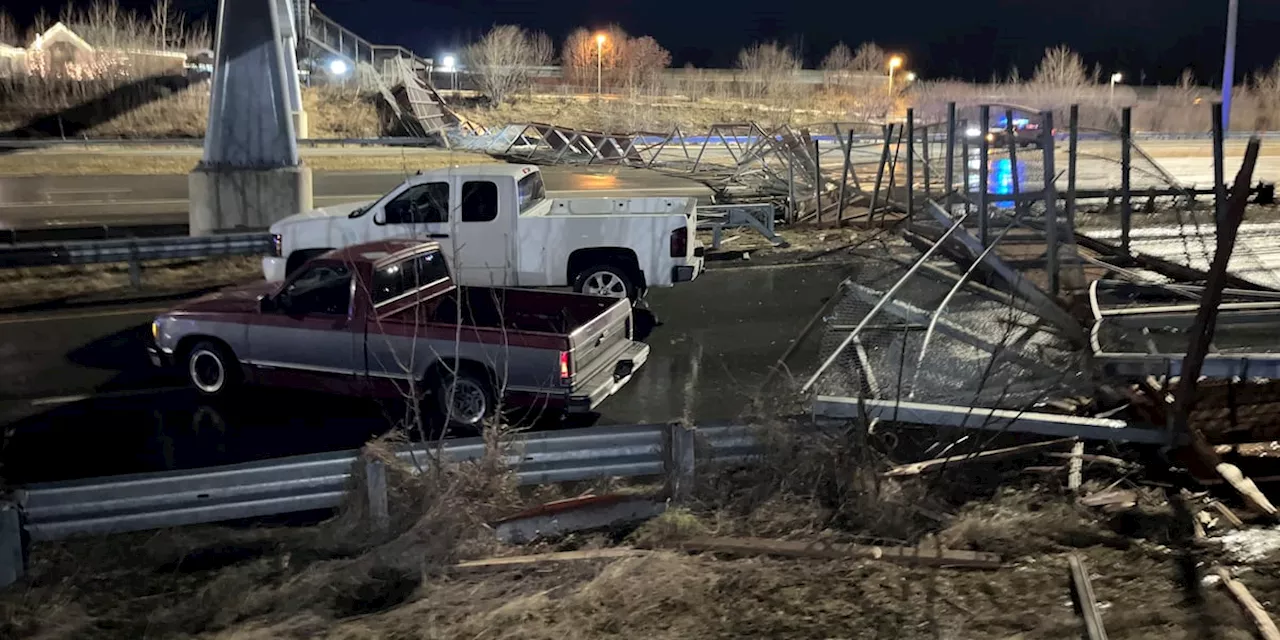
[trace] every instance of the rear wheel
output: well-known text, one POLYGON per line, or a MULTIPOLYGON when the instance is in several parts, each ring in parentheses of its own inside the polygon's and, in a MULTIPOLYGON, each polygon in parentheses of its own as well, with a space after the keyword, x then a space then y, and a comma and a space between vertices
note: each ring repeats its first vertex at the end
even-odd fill
POLYGON ((616 298, 628 298, 634 301, 637 297, 637 290, 632 280, 623 269, 613 265, 597 265, 581 271, 575 279, 574 290, 580 293, 616 298))
POLYGON ((236 385, 240 379, 239 362, 229 350, 217 343, 210 341, 201 341, 192 346, 185 359, 187 377, 192 386, 203 395, 212 396, 220 395, 236 385))
POLYGON ((449 430, 477 433, 483 429, 484 421, 496 412, 496 400, 487 376, 482 376, 465 368, 452 375, 442 375, 435 391, 435 408, 449 430))

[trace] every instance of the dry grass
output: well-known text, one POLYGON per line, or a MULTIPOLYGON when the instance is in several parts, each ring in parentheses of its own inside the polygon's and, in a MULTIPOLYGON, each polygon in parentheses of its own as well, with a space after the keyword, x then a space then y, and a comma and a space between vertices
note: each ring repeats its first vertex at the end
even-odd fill
MULTIPOLYGON (((201 150, 197 147, 106 147, 96 145, 79 149, 63 147, 0 154, 0 176, 75 175, 175 175, 189 173, 199 161, 201 150)), ((365 148, 318 147, 302 149, 303 162, 314 171, 399 171, 410 172, 458 165, 497 162, 487 155, 438 149, 389 147, 365 148)))
MULTIPOLYGON (((172 93, 160 99, 125 110, 119 115, 88 128, 81 136, 91 138, 157 139, 168 138, 201 138, 205 132, 209 107, 210 83, 203 82, 172 93)), ((335 87, 304 87, 303 102, 309 116, 310 138, 371 138, 383 135, 374 97, 335 87)), ((43 90, 34 95, 25 95, 17 91, 8 99, 0 102, 0 129, 18 129, 32 119, 54 113, 94 99, 96 95, 111 89, 105 86, 95 90, 91 87, 60 93, 43 90)))
POLYGON ((124 263, 93 265, 5 269, 0 271, 0 300, 4 301, 1 309, 62 300, 108 299, 118 297, 188 291, 219 285, 249 281, 261 277, 261 259, 254 257, 229 257, 222 258, 147 261, 142 264, 142 290, 134 290, 129 281, 128 265, 124 263))
POLYGON ((836 93, 821 92, 816 94, 782 101, 692 100, 682 97, 640 96, 630 97, 608 96, 603 101, 587 96, 559 96, 537 95, 494 107, 461 107, 457 109, 464 117, 491 127, 512 123, 539 122, 596 131, 621 132, 643 131, 668 132, 679 125, 687 136, 703 133, 713 124, 755 122, 764 126, 800 123, 842 121, 864 121, 882 118, 887 106, 884 100, 836 93))

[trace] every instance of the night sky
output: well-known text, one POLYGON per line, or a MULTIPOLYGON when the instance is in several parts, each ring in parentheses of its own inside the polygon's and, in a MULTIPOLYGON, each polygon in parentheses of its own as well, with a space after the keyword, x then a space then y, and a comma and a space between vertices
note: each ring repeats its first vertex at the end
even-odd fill
MULTIPOLYGON (((777 39, 804 54, 806 67, 814 67, 832 45, 841 39, 852 46, 869 39, 907 56, 908 66, 928 78, 948 77, 984 81, 996 74, 1004 78, 1015 64, 1023 77, 1029 76, 1045 47, 1065 43, 1083 54, 1088 64, 1101 63, 1105 75, 1117 69, 1130 81, 1173 83, 1184 68, 1192 67, 1201 81, 1220 81, 1227 0, 979 0, 906 2, 853 0, 430 0, 317 0, 319 9, 373 42, 404 45, 427 57, 455 51, 494 24, 513 23, 548 32, 558 43, 574 26, 600 26, 614 22, 633 35, 651 35, 672 52, 675 66, 731 67, 738 50, 755 40, 777 39)), ((1280 0, 1240 0, 1237 75, 1269 66, 1280 54, 1280 0)), ((215 4, 215 0, 175 0, 175 5, 190 15, 205 15, 215 4)), ((21 19, 34 13, 40 2, 8 9, 21 19)), ((127 6, 149 7, 149 0, 121 0, 127 6)), ((59 3, 50 3, 50 12, 56 15, 59 3)))

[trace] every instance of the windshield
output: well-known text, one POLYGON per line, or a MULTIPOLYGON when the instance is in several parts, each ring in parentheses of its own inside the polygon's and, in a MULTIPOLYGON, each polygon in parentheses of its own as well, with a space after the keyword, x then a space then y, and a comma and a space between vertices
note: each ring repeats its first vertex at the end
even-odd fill
POLYGON ((523 213, 532 207, 546 199, 546 194, 544 184, 540 173, 534 172, 521 179, 518 183, 518 195, 519 213, 523 213))

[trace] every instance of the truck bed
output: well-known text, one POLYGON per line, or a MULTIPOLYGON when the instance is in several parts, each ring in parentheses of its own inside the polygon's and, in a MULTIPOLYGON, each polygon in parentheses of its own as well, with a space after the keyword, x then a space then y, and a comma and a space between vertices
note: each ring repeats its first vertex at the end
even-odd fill
POLYGON ((611 307, 616 305, 617 300, 576 294, 508 288, 462 287, 447 293, 435 306, 432 321, 443 323, 457 322, 460 317, 462 325, 484 328, 500 328, 516 331, 528 331, 568 335, 599 318, 611 307))

